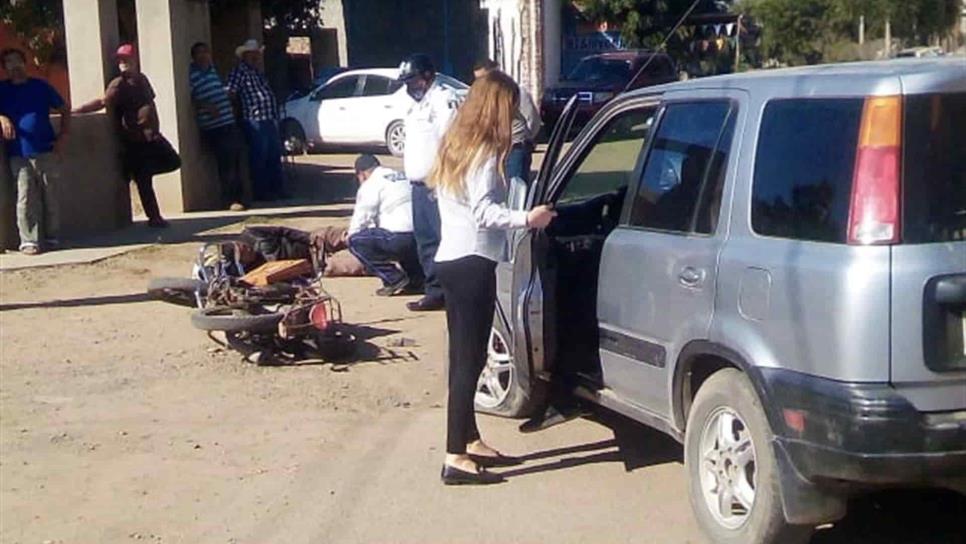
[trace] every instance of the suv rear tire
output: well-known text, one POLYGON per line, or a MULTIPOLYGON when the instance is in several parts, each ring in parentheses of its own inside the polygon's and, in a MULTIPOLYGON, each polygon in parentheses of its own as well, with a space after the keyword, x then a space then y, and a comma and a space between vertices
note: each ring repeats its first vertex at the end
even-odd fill
POLYGON ((763 544, 790 544, 808 542, 813 528, 788 524, 783 515, 778 469, 771 444, 773 435, 754 389, 745 375, 736 369, 728 368, 717 372, 707 379, 698 391, 691 408, 686 427, 685 454, 690 503, 700 526, 713 542, 724 544, 743 544, 751 542, 763 544))
POLYGON ((487 362, 481 374, 475 398, 476 412, 511 418, 527 417, 542 403, 542 383, 531 378, 524 380, 522 376, 530 376, 529 369, 521 369, 520 364, 527 364, 525 360, 521 362, 514 354, 510 337, 498 312, 494 317, 493 324, 487 347, 487 362))

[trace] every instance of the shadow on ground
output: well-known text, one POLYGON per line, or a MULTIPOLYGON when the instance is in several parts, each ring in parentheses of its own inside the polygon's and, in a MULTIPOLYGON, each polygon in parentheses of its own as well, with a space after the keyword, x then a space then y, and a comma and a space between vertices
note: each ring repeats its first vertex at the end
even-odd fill
POLYGON ((7 311, 42 308, 70 308, 144 302, 154 300, 145 293, 135 293, 133 294, 100 296, 37 302, 4 304, 0 304, 0 311, 7 311))
POLYGON ((966 497, 951 491, 900 491, 896 490, 860 497, 850 501, 848 515, 832 527, 818 531, 811 540, 811 544, 949 544, 966 542, 966 497))
POLYGON ((511 478, 567 469, 583 465, 603 463, 622 463, 628 472, 644 467, 682 461, 682 452, 679 444, 671 438, 660 432, 613 413, 598 409, 589 418, 610 429, 614 435, 614 439, 536 452, 525 455, 521 458, 526 464, 550 458, 560 458, 555 461, 512 469, 500 472, 504 477, 511 478))
POLYGON ((248 361, 259 366, 292 367, 323 365, 330 365, 333 371, 344 372, 359 364, 392 364, 418 360, 417 356, 411 351, 405 348, 381 347, 371 341, 375 339, 399 333, 401 331, 363 325, 344 324, 338 328, 343 338, 353 338, 347 343, 323 348, 299 341, 282 341, 265 337, 253 343, 250 337, 227 334, 224 340, 210 333, 209 338, 222 347, 239 353, 248 361))
MULTIPOLYGON (((966 496, 951 491, 937 490, 894 490, 860 496, 850 500, 848 515, 830 527, 817 530, 809 544, 939 544, 966 543, 966 496)), ((597 463, 622 463, 628 472, 641 468, 668 463, 683 463, 683 448, 677 441, 660 432, 611 412, 595 408, 589 418, 612 430, 614 439, 535 452, 522 456, 524 466, 498 471, 506 478, 528 476, 597 463), (535 464, 548 458, 559 458, 555 461, 535 464)), ((683 486, 679 493, 688 493, 683 486)))

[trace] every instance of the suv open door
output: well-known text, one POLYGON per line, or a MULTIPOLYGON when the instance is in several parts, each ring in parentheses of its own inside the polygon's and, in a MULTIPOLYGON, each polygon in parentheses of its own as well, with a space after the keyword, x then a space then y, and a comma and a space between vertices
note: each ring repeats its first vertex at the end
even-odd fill
MULTIPOLYGON (((542 277, 532 256, 546 254, 535 248, 547 246, 545 232, 522 229, 508 232, 509 260, 497 264, 497 313, 488 347, 488 361, 478 382, 475 404, 478 411, 510 417, 527 415, 539 401, 539 394, 534 389, 536 376, 546 371, 546 360, 553 360, 544 353, 545 336, 554 334, 553 324, 544 321, 544 305, 549 302, 544 295, 548 278, 542 277)), ((530 209, 543 201, 550 175, 563 150, 567 136, 572 128, 577 109, 577 97, 571 97, 554 128, 537 178, 528 186, 522 179, 511 179, 507 205, 513 209, 530 209)))
MULTIPOLYGON (((555 302, 544 294, 553 291, 553 274, 548 272, 548 263, 539 260, 547 255, 548 240, 545 230, 528 230, 521 233, 511 257, 513 269, 513 301, 511 307, 518 309, 518 331, 524 331, 524 337, 517 339, 516 354, 530 354, 529 366, 535 377, 548 378, 549 367, 554 358, 554 352, 547 353, 555 344, 555 327, 552 319, 548 319, 547 305, 555 302)), ((569 100, 553 130, 539 173, 528 194, 527 209, 546 203, 547 193, 552 175, 563 151, 577 112, 577 96, 569 100)))

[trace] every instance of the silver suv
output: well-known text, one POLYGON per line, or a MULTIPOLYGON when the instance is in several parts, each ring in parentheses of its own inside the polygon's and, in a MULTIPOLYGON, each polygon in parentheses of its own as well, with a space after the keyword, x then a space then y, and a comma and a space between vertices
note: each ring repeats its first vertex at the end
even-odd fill
POLYGON ((621 96, 596 115, 568 148, 564 141, 575 111, 572 103, 556 126, 541 173, 529 189, 515 180, 510 205, 523 208, 551 202, 561 214, 548 231, 511 234, 511 261, 499 267, 499 301, 486 368, 476 396, 479 410, 509 416, 524 415, 536 407, 550 380, 588 399, 667 433, 684 444, 690 501, 700 524, 713 541, 737 544, 806 541, 814 526, 843 517, 848 494, 887 485, 966 487, 966 60, 948 58, 831 65, 710 78, 644 89, 621 96))

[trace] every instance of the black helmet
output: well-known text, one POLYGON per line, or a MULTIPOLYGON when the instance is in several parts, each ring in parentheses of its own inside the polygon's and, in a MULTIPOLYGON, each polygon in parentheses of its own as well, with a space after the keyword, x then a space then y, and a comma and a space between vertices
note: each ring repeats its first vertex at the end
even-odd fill
POLYGON ((435 75, 436 71, 432 61, 428 55, 422 54, 413 54, 400 63, 398 81, 405 81, 418 76, 430 76, 435 75))

